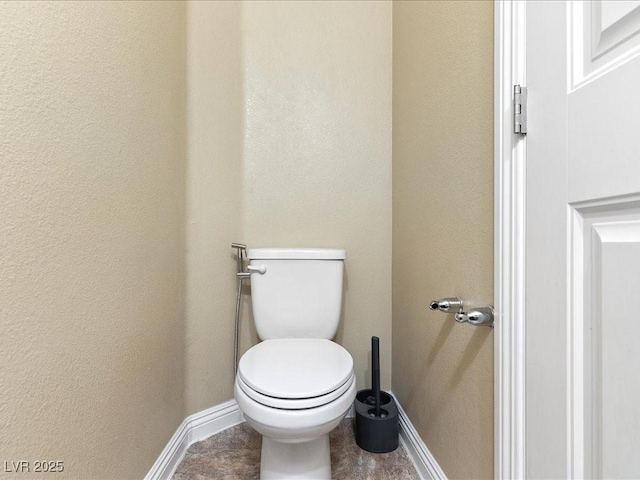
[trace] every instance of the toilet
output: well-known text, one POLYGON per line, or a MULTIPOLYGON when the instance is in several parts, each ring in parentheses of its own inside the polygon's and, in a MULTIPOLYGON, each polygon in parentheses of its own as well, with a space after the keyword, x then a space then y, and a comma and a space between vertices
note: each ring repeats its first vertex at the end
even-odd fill
POLYGON ((250 349, 240 359, 234 389, 235 398, 246 420, 262 437, 260 479, 331 479, 329 434, 347 414, 355 398, 356 386, 352 357, 344 348, 331 340, 336 334, 341 314, 343 273, 345 250, 300 248, 261 248, 248 250, 254 323, 261 342, 250 349))

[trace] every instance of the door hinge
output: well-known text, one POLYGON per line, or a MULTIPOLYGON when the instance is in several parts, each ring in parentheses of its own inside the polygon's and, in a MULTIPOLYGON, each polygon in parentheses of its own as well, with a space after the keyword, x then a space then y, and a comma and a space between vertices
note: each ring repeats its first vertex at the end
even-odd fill
POLYGON ((527 88, 519 85, 514 85, 514 133, 519 134, 527 134, 527 88))

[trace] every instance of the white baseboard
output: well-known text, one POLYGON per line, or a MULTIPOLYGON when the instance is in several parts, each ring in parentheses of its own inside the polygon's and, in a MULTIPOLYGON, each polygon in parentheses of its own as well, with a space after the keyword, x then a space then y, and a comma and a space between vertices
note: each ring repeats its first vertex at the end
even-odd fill
POLYGON ((167 480, 171 478, 185 454, 190 445, 244 421, 242 414, 234 399, 187 417, 178 428, 146 476, 144 480, 167 480))
MULTIPOLYGON (((234 399, 187 417, 178 428, 163 451, 146 476, 144 480, 167 480, 171 478, 185 455, 187 450, 192 444, 205 439, 221 431, 245 421, 234 399)), ((446 480, 446 476, 416 431, 400 404, 396 399, 399 412, 400 434, 400 441, 422 480, 446 480)), ((354 417, 354 411, 352 407, 346 417, 354 417)))
POLYGON ((399 411, 400 433, 400 441, 414 465, 418 473, 422 480, 446 480, 447 478, 443 471, 421 438, 396 398, 396 402, 399 411))

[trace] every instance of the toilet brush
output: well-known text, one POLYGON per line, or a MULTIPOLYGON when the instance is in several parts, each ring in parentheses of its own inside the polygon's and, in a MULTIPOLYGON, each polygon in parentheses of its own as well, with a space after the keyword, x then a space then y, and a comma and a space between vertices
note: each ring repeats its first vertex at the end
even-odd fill
POLYGON ((356 443, 365 450, 375 453, 385 453, 393 451, 398 447, 399 421, 397 406, 392 396, 380 390, 380 374, 379 339, 376 335, 371 340, 371 359, 372 371, 371 382, 372 388, 359 391, 354 402, 355 412, 356 443))

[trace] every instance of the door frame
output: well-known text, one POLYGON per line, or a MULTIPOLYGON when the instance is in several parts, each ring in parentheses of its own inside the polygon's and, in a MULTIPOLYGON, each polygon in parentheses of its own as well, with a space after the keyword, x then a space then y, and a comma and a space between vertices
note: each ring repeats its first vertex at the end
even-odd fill
POLYGON ((525 477, 526 440, 525 429, 525 333, 525 223, 526 135, 513 134, 513 84, 526 85, 526 5, 524 0, 511 1, 495 0, 494 41, 494 268, 494 303, 496 312, 494 358, 494 473, 497 479, 521 479, 525 477))

